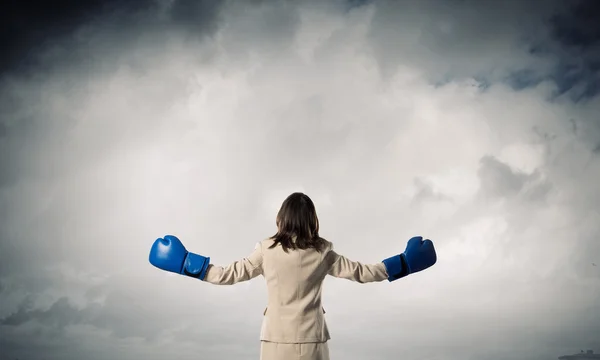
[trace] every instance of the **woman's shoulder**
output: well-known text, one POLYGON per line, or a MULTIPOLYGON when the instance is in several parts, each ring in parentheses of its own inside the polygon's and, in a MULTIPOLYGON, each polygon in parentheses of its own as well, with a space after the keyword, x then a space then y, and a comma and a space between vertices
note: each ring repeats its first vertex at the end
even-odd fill
POLYGON ((320 239, 329 247, 333 247, 333 243, 330 241, 326 239, 322 238, 320 239))
POLYGON ((333 250, 333 243, 330 241, 326 239, 322 238, 320 238, 320 240, 322 243, 323 244, 322 249, 326 252, 333 250))
POLYGON ((263 247, 266 246, 270 246, 275 243, 275 241, 273 237, 267 237, 269 238, 265 238, 259 242, 263 247))

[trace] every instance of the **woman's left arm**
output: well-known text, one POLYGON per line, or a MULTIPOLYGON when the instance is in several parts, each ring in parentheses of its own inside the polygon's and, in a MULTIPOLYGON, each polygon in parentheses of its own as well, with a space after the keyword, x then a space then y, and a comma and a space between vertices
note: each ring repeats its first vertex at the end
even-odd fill
POLYGON ((203 281, 216 285, 232 285, 241 282, 250 280, 262 274, 263 254, 262 249, 262 245, 259 241, 256 245, 253 252, 249 256, 224 267, 213 264, 209 264, 203 281))

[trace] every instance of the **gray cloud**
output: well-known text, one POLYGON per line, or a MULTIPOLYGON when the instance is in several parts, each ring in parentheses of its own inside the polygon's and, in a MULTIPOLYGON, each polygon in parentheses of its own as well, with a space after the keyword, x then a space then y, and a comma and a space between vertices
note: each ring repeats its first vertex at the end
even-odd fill
POLYGON ((481 159, 481 165, 478 171, 478 175, 480 179, 481 189, 485 194, 505 199, 520 195, 527 200, 536 201, 544 200, 545 197, 551 189, 551 184, 543 180, 539 172, 534 172, 530 174, 513 170, 510 166, 490 156, 486 156, 481 159))
POLYGON ((548 15, 561 10, 560 2, 544 2, 534 1, 520 2, 464 1, 441 2, 433 1, 383 2, 375 11, 370 32, 374 48, 386 77, 396 72, 398 64, 409 64, 422 69, 425 75, 436 81, 455 78, 476 76, 496 82, 514 71, 529 69, 535 71, 546 71, 553 64, 546 62, 551 59, 540 59, 529 52, 529 48, 537 42, 548 40, 547 28, 543 22, 548 15))

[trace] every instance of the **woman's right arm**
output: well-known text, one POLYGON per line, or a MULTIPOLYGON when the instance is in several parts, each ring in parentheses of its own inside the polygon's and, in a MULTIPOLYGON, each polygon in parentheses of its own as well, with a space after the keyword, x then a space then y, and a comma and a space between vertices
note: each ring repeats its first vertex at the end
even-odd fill
POLYGON ((398 254, 390 257, 377 264, 365 265, 358 262, 352 261, 334 252, 332 243, 330 246, 329 251, 326 255, 326 260, 328 268, 328 274, 336 277, 343 278, 362 283, 369 282, 382 281, 386 279, 390 282, 397 280, 411 274, 419 272, 433 266, 437 261, 437 255, 432 241, 428 239, 424 240, 422 236, 415 236, 408 241, 406 249, 402 254, 398 254))
POLYGON ((328 274, 337 278, 342 278, 360 283, 379 282, 389 278, 385 264, 382 262, 374 264, 364 264, 360 262, 350 260, 344 256, 337 253, 333 250, 330 250, 326 255, 326 261, 328 268, 328 274))

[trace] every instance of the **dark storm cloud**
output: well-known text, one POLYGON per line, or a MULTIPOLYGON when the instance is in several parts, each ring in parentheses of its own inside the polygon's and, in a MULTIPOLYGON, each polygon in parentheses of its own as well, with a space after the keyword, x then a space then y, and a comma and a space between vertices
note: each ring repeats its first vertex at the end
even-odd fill
POLYGON ((438 83, 458 78, 473 76, 485 83, 502 80, 519 89, 535 86, 545 79, 551 79, 558 84, 557 95, 569 92, 569 96, 575 100, 588 98, 600 91, 600 9, 598 2, 593 0, 566 2, 542 0, 527 1, 449 1, 441 3, 428 1, 414 2, 410 1, 404 2, 382 1, 376 12, 372 29, 373 47, 379 55, 379 63, 384 77, 394 72, 399 60, 418 61, 428 54, 426 66, 431 81, 438 83), (406 36, 401 40, 390 35, 394 23, 409 24, 406 36), (428 17, 419 17, 426 11, 428 17), (496 57, 500 50, 502 57, 496 57), (464 40, 466 36, 470 37, 469 41, 464 40))
POLYGON ((559 42, 567 46, 577 48, 581 50, 590 50, 600 44, 600 24, 597 22, 600 17, 600 5, 597 1, 591 0, 576 0, 569 2, 569 7, 565 9, 566 11, 557 14, 552 18, 553 32, 559 42))
POLYGON ((192 37, 200 37, 211 33, 216 30, 222 1, 192 0, 157 1, 153 0, 128 1, 110 0, 97 0, 81 1, 69 0, 56 2, 11 0, 4 6, 0 20, 0 43, 3 49, 3 55, 0 61, 0 76, 9 73, 37 72, 51 70, 58 63, 85 63, 88 52, 97 49, 86 42, 90 40, 85 34, 80 40, 73 35, 90 24, 101 25, 115 37, 109 40, 111 46, 121 46, 127 36, 131 42, 143 32, 152 28, 157 34, 157 41, 161 40, 160 31, 178 29, 192 37), (53 48, 60 51, 60 57, 39 56, 44 53, 51 52, 53 48))
POLYGON ((552 63, 546 64, 525 51, 534 42, 545 42, 549 40, 545 20, 561 8, 559 1, 470 1, 409 1, 405 2, 383 1, 376 11, 371 32, 374 48, 377 53, 384 76, 395 71, 395 66, 401 58, 403 62, 421 61, 426 58, 427 63, 422 64, 427 70, 428 75, 432 81, 437 82, 444 80, 476 76, 487 81, 495 81, 527 69, 543 74, 552 63), (394 24, 405 27, 406 32, 402 38, 392 36, 394 24))
POLYGON ((586 99, 592 97, 600 91, 600 2, 592 0, 577 0, 569 2, 567 7, 562 11, 557 13, 549 19, 551 33, 558 44, 553 52, 558 58, 558 64, 552 76, 559 86, 559 94, 571 90, 571 97, 575 100, 586 99))
POLYGON ((223 1, 197 0, 175 0, 169 6, 168 14, 170 22, 174 25, 182 28, 187 32, 197 34, 197 35, 215 32, 220 18, 219 14, 223 1))
MULTIPOLYGON (((380 54, 379 62, 384 75, 394 70, 398 57, 418 59, 434 49, 440 59, 464 57, 461 61, 441 61, 431 58, 428 66, 433 81, 470 75, 475 70, 475 76, 486 80, 500 76, 517 88, 533 86, 547 76, 554 78, 559 85, 559 94, 572 90, 572 96, 577 99, 591 96, 597 91, 600 65, 598 6, 594 0, 580 0, 568 3, 553 1, 498 2, 488 1, 449 1, 442 4, 431 2, 379 2, 372 31, 374 49, 380 54), (531 48, 532 62, 537 55, 557 57, 543 68, 517 66, 518 59, 511 59, 507 52, 506 59, 499 62, 487 56, 488 50, 507 45, 497 42, 511 37, 531 48), (384 39, 393 39, 385 35, 392 24, 400 21, 407 24, 423 11, 429 13, 429 20, 416 22, 410 28, 418 31, 400 43, 386 43, 384 39), (462 40, 466 34, 476 35, 477 48, 471 48, 462 40), (510 70, 503 74, 494 74, 501 65, 510 70)), ((77 30, 89 24, 103 24, 112 37, 96 41, 109 41, 115 46, 133 41, 145 31, 152 29, 156 34, 156 42, 165 41, 163 32, 179 29, 182 35, 192 38, 214 33, 219 26, 224 1, 205 1, 177 0, 170 2, 150 1, 63 1, 55 4, 47 2, 26 3, 12 0, 3 13, 0 40, 5 50, 0 65, 0 74, 50 69, 58 63, 78 64, 81 68, 94 48, 85 43, 90 40, 85 35, 80 42, 72 37, 77 30), (63 49, 58 57, 38 56, 52 48, 63 49)), ((252 29, 248 28, 247 36, 261 33, 260 24, 272 30, 278 26, 269 22, 281 22, 285 31, 294 20, 286 17, 293 13, 284 11, 277 14, 263 13, 265 21, 258 21, 252 29)), ((351 9, 372 3, 368 1, 350 1, 346 3, 351 9)), ((254 1, 254 6, 265 6, 266 2, 254 1)), ((241 39, 239 47, 247 43, 241 39)), ((276 30, 273 34, 286 34, 276 30)))
POLYGON ((145 10, 154 5, 154 1, 105 1, 101 0, 79 1, 61 1, 57 2, 37 1, 27 2, 14 0, 4 4, 1 19, 0 41, 4 50, 4 55, 0 64, 0 72, 13 71, 19 71, 44 65, 36 57, 38 51, 58 40, 71 35, 79 27, 90 21, 107 16, 113 17, 122 16, 126 18, 131 17, 136 11, 145 10))

